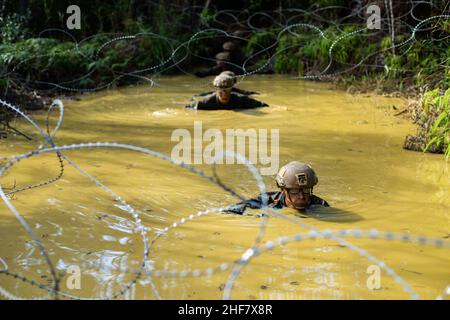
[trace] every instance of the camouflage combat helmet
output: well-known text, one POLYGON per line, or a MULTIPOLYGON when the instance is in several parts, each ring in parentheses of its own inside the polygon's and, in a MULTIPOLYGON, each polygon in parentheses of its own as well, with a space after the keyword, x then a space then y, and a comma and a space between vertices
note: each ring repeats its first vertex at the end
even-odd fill
POLYGON ((219 61, 230 61, 231 57, 229 52, 221 52, 215 55, 215 59, 219 61))
POLYGON ((235 50, 236 49, 236 45, 232 42, 230 41, 228 41, 224 43, 222 47, 223 49, 224 50, 230 52, 235 50))
POLYGON ((224 89, 230 88, 233 87, 234 83, 234 78, 230 77, 229 75, 221 74, 214 78, 213 84, 215 88, 224 89))
POLYGON ((231 71, 224 71, 219 75, 225 75, 233 78, 233 83, 236 84, 237 80, 235 73, 231 71))
POLYGON ((294 188, 299 188, 306 189, 313 188, 318 182, 318 178, 313 169, 307 164, 298 161, 294 161, 287 164, 280 169, 276 177, 276 182, 278 187, 283 188, 289 189, 294 188))
POLYGON ((247 36, 252 32, 247 31, 243 29, 239 29, 237 30, 233 32, 232 31, 232 36, 240 38, 247 38, 247 36))

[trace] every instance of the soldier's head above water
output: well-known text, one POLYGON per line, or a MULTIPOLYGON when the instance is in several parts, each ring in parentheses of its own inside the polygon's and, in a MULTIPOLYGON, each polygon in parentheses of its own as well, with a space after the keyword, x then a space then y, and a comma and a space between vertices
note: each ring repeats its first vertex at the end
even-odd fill
POLYGON ((298 210, 302 210, 309 206, 314 186, 318 183, 318 177, 310 165, 298 161, 294 161, 287 164, 280 169, 276 177, 276 183, 284 195, 286 206, 298 210))
MULTIPOLYGON (((267 204, 271 209, 281 209, 286 207, 300 211, 308 211, 316 206, 321 206, 328 207, 329 205, 326 201, 313 194, 313 188, 318 182, 317 176, 311 166, 302 162, 297 161, 293 161, 282 167, 279 171, 276 177, 276 184, 282 190, 277 192, 267 192, 268 199, 267 204)), ((258 197, 243 201, 229 207, 222 212, 228 213, 243 214, 247 208, 256 209, 261 209, 263 205, 262 195, 259 195, 258 197)))
POLYGON ((219 102, 223 104, 227 104, 230 100, 231 96, 231 91, 234 84, 234 79, 228 75, 224 74, 220 74, 214 79, 213 84, 216 90, 216 96, 219 102))

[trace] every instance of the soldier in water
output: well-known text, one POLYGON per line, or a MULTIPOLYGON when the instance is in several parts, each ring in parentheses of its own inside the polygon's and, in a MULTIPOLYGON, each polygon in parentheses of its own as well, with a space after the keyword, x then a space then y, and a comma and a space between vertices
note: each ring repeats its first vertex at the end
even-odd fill
POLYGON ((223 109, 227 110, 240 109, 248 109, 269 106, 265 103, 254 99, 246 95, 243 95, 232 91, 234 84, 234 79, 228 75, 222 74, 215 78, 213 84, 216 90, 212 93, 205 96, 198 100, 193 97, 193 101, 185 107, 187 108, 199 110, 218 110, 223 109))
MULTIPOLYGON (((235 86, 237 81, 237 78, 234 72, 230 71, 225 71, 220 74, 221 75, 225 75, 229 76, 233 78, 233 82, 234 84, 232 88, 231 89, 232 92, 238 93, 240 94, 249 96, 250 95, 255 95, 259 94, 259 93, 255 91, 251 91, 239 88, 238 88, 235 86)), ((206 92, 198 94, 197 96, 205 96, 214 93, 214 91, 208 91, 210 92, 206 92)))
MULTIPOLYGON (((288 207, 300 211, 311 209, 315 205, 328 207, 329 205, 326 201, 313 194, 313 188, 318 182, 318 178, 311 166, 301 162, 293 161, 282 167, 279 171, 276 177, 276 183, 280 191, 267 193, 268 199, 268 207, 275 209, 280 209, 284 207, 288 207)), ((244 201, 229 207, 223 212, 227 213, 244 214, 246 208, 257 209, 262 208, 262 200, 261 195, 256 198, 244 201)))

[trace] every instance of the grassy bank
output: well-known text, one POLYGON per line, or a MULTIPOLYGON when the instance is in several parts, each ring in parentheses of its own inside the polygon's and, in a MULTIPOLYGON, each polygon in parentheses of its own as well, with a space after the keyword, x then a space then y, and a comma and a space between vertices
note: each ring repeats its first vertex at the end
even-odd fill
POLYGON ((413 120, 418 126, 418 133, 414 136, 408 136, 405 141, 405 147, 409 149, 420 151, 424 151, 436 153, 444 153, 447 160, 450 158, 450 88, 445 91, 438 89, 425 92, 418 100, 410 105, 409 111, 413 120))

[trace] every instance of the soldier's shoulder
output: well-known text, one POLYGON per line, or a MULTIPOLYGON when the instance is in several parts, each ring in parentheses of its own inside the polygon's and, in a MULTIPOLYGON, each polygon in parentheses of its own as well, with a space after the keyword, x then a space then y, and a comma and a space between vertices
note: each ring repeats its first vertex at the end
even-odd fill
POLYGON ((203 105, 206 104, 212 104, 216 102, 216 97, 215 93, 211 93, 204 96, 199 97, 197 101, 199 101, 197 102, 203 105))
POLYGON ((236 97, 235 99, 240 103, 245 106, 250 108, 261 107, 267 107, 268 105, 267 103, 260 101, 251 97, 250 96, 236 93, 234 93, 236 97))
POLYGON ((232 91, 231 94, 231 96, 235 98, 236 100, 241 101, 257 101, 249 96, 239 92, 232 91))
POLYGON ((199 109, 204 109, 205 106, 215 104, 216 102, 215 94, 211 93, 204 96, 193 96, 190 103, 186 106, 186 108, 199 109))
POLYGON ((319 205, 323 206, 328 207, 330 206, 327 201, 315 195, 312 195, 311 200, 311 204, 314 205, 319 205))
POLYGON ((234 92, 248 96, 250 95, 257 94, 258 94, 257 92, 244 89, 236 87, 233 87, 232 90, 234 92))
POLYGON ((245 95, 244 95, 238 91, 239 89, 233 87, 231 92, 231 96, 240 97, 245 97, 245 95))

